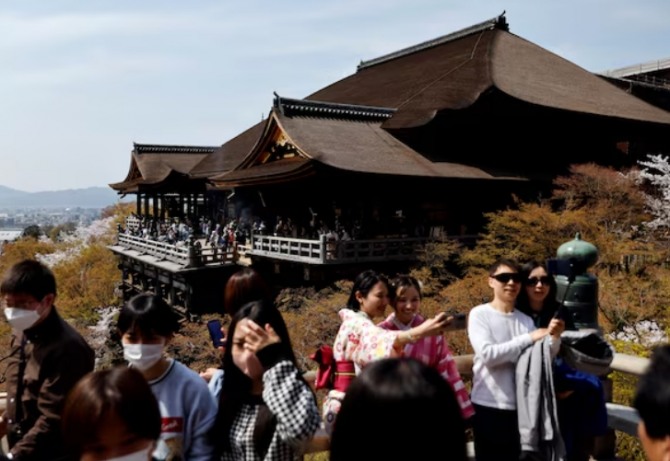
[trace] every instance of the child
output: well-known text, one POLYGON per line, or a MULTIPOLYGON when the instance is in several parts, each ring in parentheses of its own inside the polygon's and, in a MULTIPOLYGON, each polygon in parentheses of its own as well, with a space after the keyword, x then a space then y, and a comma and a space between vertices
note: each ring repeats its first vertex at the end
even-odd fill
POLYGON ((124 351, 124 356, 132 368, 139 370, 148 382, 159 404, 162 421, 161 436, 153 455, 154 459, 161 461, 169 459, 212 460, 213 446, 207 437, 216 417, 216 403, 205 382, 197 373, 181 363, 164 355, 165 348, 179 328, 177 316, 161 297, 151 294, 140 294, 131 299, 122 309, 118 318, 117 325, 124 351))

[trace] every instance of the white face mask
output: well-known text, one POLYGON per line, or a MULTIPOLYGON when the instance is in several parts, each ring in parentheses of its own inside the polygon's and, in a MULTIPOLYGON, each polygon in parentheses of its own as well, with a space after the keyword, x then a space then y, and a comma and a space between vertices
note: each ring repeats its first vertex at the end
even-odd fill
POLYGON ((123 344, 124 354, 124 358, 129 362, 132 367, 136 368, 140 371, 146 371, 158 362, 163 357, 164 342, 157 344, 123 344))
POLYGON ((151 458, 149 458, 152 446, 150 444, 148 447, 136 452, 132 453, 119 457, 110 458, 105 461, 147 461, 151 458))
POLYGON ((3 310, 5 315, 12 328, 20 332, 22 332, 35 324, 40 317, 37 311, 20 308, 8 307, 3 310))

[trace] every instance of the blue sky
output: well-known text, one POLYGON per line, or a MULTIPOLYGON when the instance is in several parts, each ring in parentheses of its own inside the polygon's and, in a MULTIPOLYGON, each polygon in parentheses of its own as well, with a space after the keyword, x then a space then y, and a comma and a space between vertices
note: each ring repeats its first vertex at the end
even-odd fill
POLYGON ((272 1, 154 0, 72 1, 50 0, 1 0, 0 13, 0 184, 26 191, 36 191, 101 186, 124 179, 128 169, 132 143, 219 145, 260 120, 270 109, 274 93, 298 99, 355 72, 357 63, 491 19, 505 11, 510 31, 589 70, 597 72, 670 57, 670 3, 666 0, 507 0, 404 0, 272 1))

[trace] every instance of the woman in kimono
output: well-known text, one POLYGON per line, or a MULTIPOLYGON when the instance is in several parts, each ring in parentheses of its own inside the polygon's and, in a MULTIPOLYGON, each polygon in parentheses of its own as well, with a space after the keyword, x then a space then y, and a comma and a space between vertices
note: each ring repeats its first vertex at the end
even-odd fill
POLYGON ((425 337, 439 335, 448 324, 447 315, 442 313, 407 331, 390 331, 379 328, 372 320, 383 316, 389 300, 388 282, 386 277, 372 270, 362 272, 356 277, 346 307, 338 311, 342 321, 332 349, 333 379, 330 390, 325 398, 323 408, 323 420, 326 432, 331 433, 347 387, 353 378, 370 362, 384 358, 400 356, 405 345, 415 342, 425 337))
MULTIPOLYGON (((474 413, 474 409, 470 400, 469 394, 458 371, 453 355, 443 336, 426 337, 404 346, 404 356, 414 358, 436 369, 440 374, 451 386, 459 402, 463 418, 467 421, 474 413)), ((425 322, 425 318, 419 313, 421 301, 421 287, 416 278, 406 275, 399 275, 391 283, 391 306, 394 312, 389 315, 385 320, 377 325, 384 329, 395 331, 406 331, 418 326, 425 322)))

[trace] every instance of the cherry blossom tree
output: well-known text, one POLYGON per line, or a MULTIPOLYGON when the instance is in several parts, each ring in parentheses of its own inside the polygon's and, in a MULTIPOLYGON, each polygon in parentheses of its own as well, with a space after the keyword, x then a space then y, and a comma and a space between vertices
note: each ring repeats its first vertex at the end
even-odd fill
POLYGON ((639 180, 643 185, 646 183, 652 186, 647 194, 647 209, 654 218, 645 224, 652 229, 670 229, 670 160, 668 156, 649 154, 647 160, 637 162, 643 167, 639 172, 639 180))

